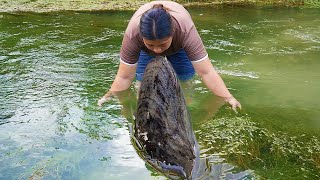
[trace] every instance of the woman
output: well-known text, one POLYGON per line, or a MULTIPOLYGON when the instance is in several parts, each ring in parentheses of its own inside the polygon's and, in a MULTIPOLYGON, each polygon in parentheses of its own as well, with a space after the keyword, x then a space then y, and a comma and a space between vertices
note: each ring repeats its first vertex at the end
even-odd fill
POLYGON ((138 82, 142 80, 143 73, 149 60, 156 56, 166 56, 171 63, 178 77, 182 81, 186 81, 192 78, 195 72, 201 77, 205 85, 216 95, 224 98, 226 102, 230 104, 233 110, 241 109, 241 105, 231 94, 226 87, 222 79, 213 67, 200 37, 192 20, 190 15, 185 8, 177 3, 170 1, 154 1, 141 6, 135 13, 131 19, 125 32, 120 53, 120 63, 118 71, 114 81, 110 89, 98 102, 99 107, 106 102, 113 92, 123 91, 129 88, 135 76, 138 82))

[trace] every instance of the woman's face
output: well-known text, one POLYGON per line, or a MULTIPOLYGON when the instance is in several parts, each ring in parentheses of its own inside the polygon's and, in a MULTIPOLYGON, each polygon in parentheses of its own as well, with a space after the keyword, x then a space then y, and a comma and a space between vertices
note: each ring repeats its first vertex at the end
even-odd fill
POLYGON ((146 47, 150 50, 156 53, 156 54, 160 54, 169 48, 171 44, 172 40, 172 36, 158 40, 148 40, 144 38, 143 37, 143 41, 146 47))

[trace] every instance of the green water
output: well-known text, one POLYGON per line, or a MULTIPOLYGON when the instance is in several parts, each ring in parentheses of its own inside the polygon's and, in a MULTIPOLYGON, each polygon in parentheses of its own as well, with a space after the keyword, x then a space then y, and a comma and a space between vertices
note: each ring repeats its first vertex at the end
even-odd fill
MULTIPOLYGON (((128 126, 132 120, 135 109, 135 94, 133 90, 125 91, 118 99, 114 98, 110 103, 101 108, 97 107, 96 102, 110 86, 117 71, 122 35, 133 12, 100 12, 90 13, 62 12, 60 13, 39 14, 25 13, 12 14, 4 13, 0 15, 0 179, 23 179, 32 178, 55 179, 163 179, 164 177, 151 169, 138 156, 130 141, 128 126)), ((320 179, 320 108, 317 95, 320 90, 320 9, 281 9, 219 8, 215 9, 203 8, 190 11, 212 61, 231 91, 242 102, 243 110, 237 115, 209 92, 197 77, 193 81, 193 91, 186 93, 194 127, 201 149, 201 158, 210 160, 209 165, 218 177, 229 177, 225 174, 251 171, 255 179, 320 179)))

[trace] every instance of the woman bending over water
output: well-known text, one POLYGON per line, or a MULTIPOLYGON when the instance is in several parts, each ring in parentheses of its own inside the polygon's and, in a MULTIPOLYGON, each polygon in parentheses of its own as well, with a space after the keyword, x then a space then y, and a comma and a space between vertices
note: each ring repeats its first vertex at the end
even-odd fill
POLYGON ((214 94, 223 98, 235 110, 241 108, 241 104, 237 101, 227 89, 225 84, 219 75, 215 70, 210 60, 190 15, 186 9, 177 3, 170 1, 154 1, 141 6, 135 13, 129 23, 124 35, 120 52, 120 65, 116 76, 109 90, 98 102, 99 107, 106 102, 113 92, 123 91, 129 88, 135 76, 138 83, 142 80, 144 71, 148 62, 156 56, 166 56, 172 65, 178 77, 181 81, 185 81, 189 80, 194 76, 195 72, 199 75, 204 83, 214 94))

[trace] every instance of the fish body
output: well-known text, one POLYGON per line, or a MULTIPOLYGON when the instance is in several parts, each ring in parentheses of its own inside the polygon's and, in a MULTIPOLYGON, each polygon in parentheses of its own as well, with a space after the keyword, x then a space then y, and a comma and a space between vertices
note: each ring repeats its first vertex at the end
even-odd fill
POLYGON ((139 155, 153 167, 170 178, 177 179, 193 179, 192 177, 195 173, 199 158, 199 148, 192 127, 183 92, 178 79, 169 61, 164 57, 159 56, 150 61, 147 66, 141 83, 134 126, 134 133, 135 141, 139 150, 139 155))

